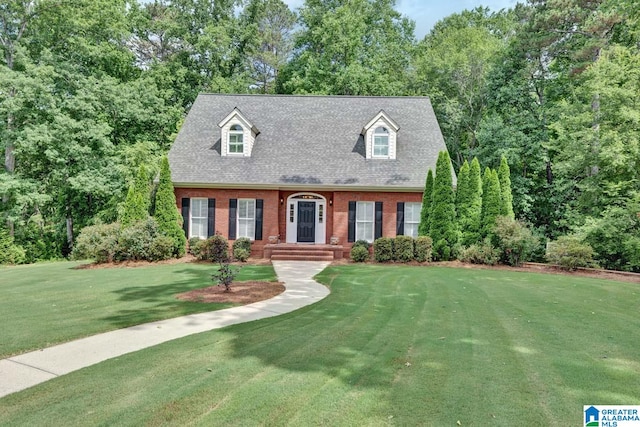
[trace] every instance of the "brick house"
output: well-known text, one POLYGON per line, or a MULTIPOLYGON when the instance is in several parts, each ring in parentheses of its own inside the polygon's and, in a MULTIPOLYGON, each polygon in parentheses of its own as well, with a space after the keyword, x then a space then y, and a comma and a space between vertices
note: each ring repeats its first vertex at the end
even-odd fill
POLYGON ((240 237, 252 239, 252 256, 296 258, 297 251, 312 250, 316 258, 340 258, 356 239, 371 241, 381 236, 417 235, 422 196, 427 170, 435 168, 438 152, 447 149, 428 97, 279 96, 202 94, 195 101, 169 153, 169 158, 178 207, 182 213, 186 236, 205 238, 217 232, 232 241, 240 237))

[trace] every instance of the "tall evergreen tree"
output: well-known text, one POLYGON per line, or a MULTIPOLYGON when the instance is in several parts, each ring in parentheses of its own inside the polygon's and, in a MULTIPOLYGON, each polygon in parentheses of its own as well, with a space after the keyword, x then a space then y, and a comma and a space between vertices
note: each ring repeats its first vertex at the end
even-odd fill
POLYGON ((128 226, 134 223, 134 222, 146 219, 149 215, 150 197, 150 190, 148 173, 144 165, 140 165, 138 172, 134 181, 130 186, 128 190, 124 205, 124 209, 120 221, 123 226, 128 226))
POLYGON ((429 168, 426 180, 425 189, 423 193, 422 207, 421 210, 421 220, 419 226, 418 232, 419 236, 425 236, 429 235, 430 231, 430 216, 432 204, 433 190, 433 186, 434 182, 432 170, 429 168))
POLYGON ((513 208, 513 198, 511 189, 510 170, 505 156, 503 154, 498 171, 498 177, 500 185, 501 195, 501 204, 500 215, 515 219, 513 208))
POLYGON ((181 258, 185 253, 186 238, 182 228, 182 217, 177 208, 175 196, 168 159, 165 155, 161 160, 161 165, 158 184, 155 199, 155 209, 154 216, 157 222, 160 232, 173 240, 174 244, 174 255, 181 258))
POLYGON ((452 179, 451 162, 448 152, 444 151, 439 153, 436 168, 433 193, 432 206, 430 217, 431 222, 430 233, 434 243, 433 250, 435 260, 448 260, 451 258, 454 246, 457 242, 457 233, 455 219, 456 215, 455 208, 455 198, 452 179))
POLYGON ((469 195, 467 211, 467 219, 466 228, 463 233, 462 238, 464 245, 469 245, 480 241, 481 218, 483 194, 483 189, 480 164, 477 158, 474 158, 471 163, 469 177, 469 195))
POLYGON ((457 179, 456 200, 456 209, 458 225, 458 230, 464 231, 467 220, 467 209, 469 197, 470 184, 469 180, 470 168, 468 161, 465 160, 458 173, 457 179))
POLYGON ((497 172, 487 167, 484 172, 483 179, 482 213, 481 216, 481 236, 486 237, 490 236, 495 226, 496 219, 500 214, 501 199, 500 192, 500 184, 498 178, 497 172))

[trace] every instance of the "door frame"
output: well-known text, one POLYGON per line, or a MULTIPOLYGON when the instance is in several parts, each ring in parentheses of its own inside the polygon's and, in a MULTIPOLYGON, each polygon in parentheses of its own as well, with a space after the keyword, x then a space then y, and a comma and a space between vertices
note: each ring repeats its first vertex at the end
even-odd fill
POLYGON ((286 243, 297 243, 298 238, 297 234, 298 230, 298 201, 315 202, 316 207, 315 214, 315 242, 301 243, 299 244, 326 244, 326 235, 327 207, 326 198, 319 194, 307 192, 298 192, 287 197, 285 208, 286 234, 286 243), (319 214, 322 210, 322 215, 319 214))

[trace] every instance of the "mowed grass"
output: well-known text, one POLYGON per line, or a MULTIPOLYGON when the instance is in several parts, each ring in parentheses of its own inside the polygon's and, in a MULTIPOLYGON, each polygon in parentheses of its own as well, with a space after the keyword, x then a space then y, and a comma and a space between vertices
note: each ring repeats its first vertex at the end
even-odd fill
POLYGON ((396 425, 457 426, 550 426, 583 425, 583 404, 637 404, 640 400, 640 285, 564 276, 485 270, 391 266, 348 266, 330 267, 317 277, 331 288, 331 294, 322 301, 292 313, 183 338, 102 363, 0 399, 0 425, 292 425, 396 425))
MULTIPOLYGON (((189 263, 131 268, 76 269, 82 263, 66 262, 56 262, 3 268, 0 269, 0 316, 2 327, 0 335, 0 358, 27 351, 106 331, 157 320, 189 314, 226 308, 231 304, 206 304, 176 300, 175 294, 212 285, 211 275, 216 269, 216 265, 189 263)), ((244 266, 237 275, 237 280, 275 280, 275 273, 270 265, 264 266, 244 266)))

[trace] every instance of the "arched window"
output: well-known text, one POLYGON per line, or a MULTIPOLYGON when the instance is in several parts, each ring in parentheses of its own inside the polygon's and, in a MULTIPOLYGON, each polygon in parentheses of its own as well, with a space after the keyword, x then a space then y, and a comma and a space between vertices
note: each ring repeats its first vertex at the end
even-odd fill
POLYGON ((375 129, 373 136, 373 157, 388 157, 389 153, 389 130, 385 127, 380 126, 375 129))
POLYGON ((244 132, 242 126, 236 124, 232 125, 229 131, 228 152, 230 154, 241 154, 244 152, 243 137, 244 132))

